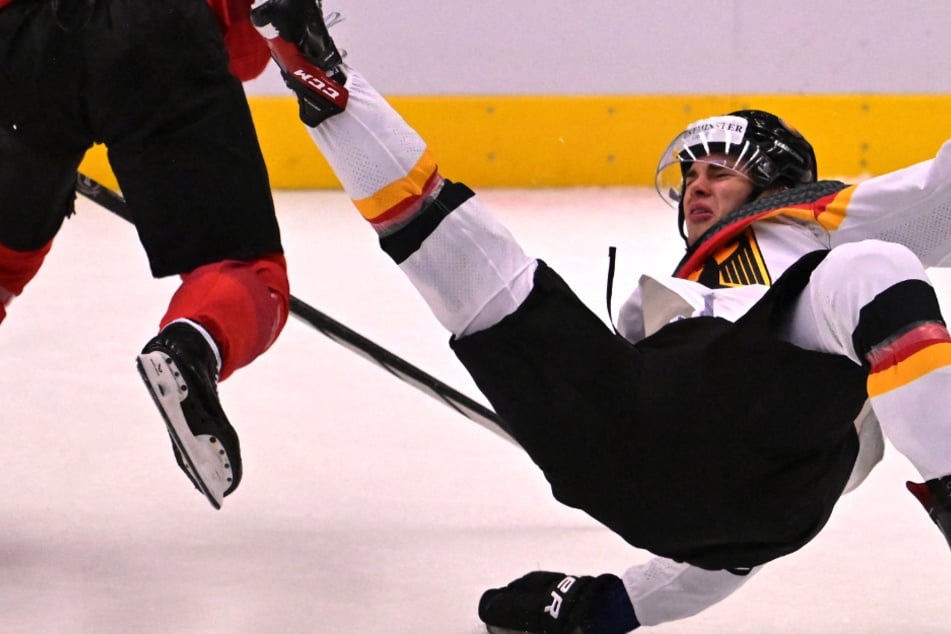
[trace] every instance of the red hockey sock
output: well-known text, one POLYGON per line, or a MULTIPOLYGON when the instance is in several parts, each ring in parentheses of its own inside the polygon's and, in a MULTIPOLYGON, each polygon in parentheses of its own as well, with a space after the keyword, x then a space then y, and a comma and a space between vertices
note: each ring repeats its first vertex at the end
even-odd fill
POLYGON ((30 251, 15 251, 0 244, 0 322, 2 322, 6 314, 5 307, 13 298, 21 293, 26 285, 35 275, 41 266, 52 245, 52 240, 38 249, 30 251))
POLYGON ((181 276, 183 282, 172 298, 168 310, 160 323, 162 327, 177 319, 189 319, 202 325, 218 344, 222 362, 219 380, 223 380, 237 369, 246 365, 263 352, 274 342, 287 320, 290 293, 285 258, 278 253, 255 260, 246 261, 230 260, 203 266, 181 276))

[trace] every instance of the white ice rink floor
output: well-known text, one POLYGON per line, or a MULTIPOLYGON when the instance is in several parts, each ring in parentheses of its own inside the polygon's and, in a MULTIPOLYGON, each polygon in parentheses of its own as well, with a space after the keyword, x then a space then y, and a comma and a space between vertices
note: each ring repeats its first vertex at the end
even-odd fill
MULTIPOLYGON (((476 634, 484 631, 475 613, 481 591, 538 568, 584 574, 616 572, 648 558, 579 512, 553 501, 540 473, 519 450, 294 319, 268 353, 221 385, 222 401, 241 437, 245 472, 241 487, 215 512, 177 469, 162 422, 133 367, 135 354, 153 334, 176 280, 153 281, 132 228, 89 202, 79 201, 77 216, 67 221, 40 275, 13 305, 0 333, 0 410, 3 422, 0 466, 0 633, 476 634)), ((773 563, 736 594, 696 618, 653 629, 659 632, 789 632, 898 633, 951 632, 951 552, 903 484, 916 473, 891 448, 864 486, 843 499, 824 532, 800 552, 773 563)), ((399 272, 377 248, 374 234, 339 192, 277 193, 293 294, 466 393, 482 400, 446 345, 447 338, 399 272)), ((620 248, 614 307, 618 307, 641 271, 667 273, 679 259, 682 248, 670 213, 646 190, 482 191, 493 212, 516 233, 529 253, 543 257, 603 316, 608 245, 620 248)))

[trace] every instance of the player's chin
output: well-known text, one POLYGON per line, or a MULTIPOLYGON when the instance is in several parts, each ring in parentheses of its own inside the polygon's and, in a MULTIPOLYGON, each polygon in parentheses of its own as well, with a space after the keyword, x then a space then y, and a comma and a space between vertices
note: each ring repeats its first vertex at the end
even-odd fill
POLYGON ((686 226, 686 231, 688 244, 692 244, 698 239, 711 227, 716 223, 716 219, 711 216, 700 219, 688 219, 686 226))

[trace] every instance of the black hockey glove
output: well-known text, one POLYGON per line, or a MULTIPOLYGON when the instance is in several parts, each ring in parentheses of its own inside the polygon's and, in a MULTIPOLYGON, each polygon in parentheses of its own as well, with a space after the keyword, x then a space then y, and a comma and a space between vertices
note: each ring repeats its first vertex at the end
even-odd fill
POLYGON ((344 111, 348 100, 348 91, 343 87, 346 79, 340 68, 342 58, 327 30, 319 0, 255 0, 251 12, 251 21, 267 42, 272 57, 279 66, 286 85, 297 94, 300 106, 300 118, 307 126, 314 127, 327 118, 344 111))
POLYGON ((497 634, 521 633, 540 634, 624 634, 640 626, 622 581, 616 575, 606 574, 598 576, 573 576, 557 572, 535 571, 513 581, 504 587, 487 590, 480 599, 478 613, 490 633, 497 634))

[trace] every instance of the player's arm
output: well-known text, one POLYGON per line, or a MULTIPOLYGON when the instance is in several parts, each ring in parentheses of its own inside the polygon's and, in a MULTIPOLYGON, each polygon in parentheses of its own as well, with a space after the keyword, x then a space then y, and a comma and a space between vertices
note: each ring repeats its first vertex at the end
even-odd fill
POLYGON ((837 194, 829 204, 817 211, 817 219, 830 231, 832 246, 872 238, 904 244, 917 254, 926 266, 951 266, 951 142, 946 142, 935 158, 892 172, 866 180, 837 194))
POLYGON ((762 567, 738 570, 707 570, 661 557, 655 557, 644 564, 630 568, 621 576, 641 625, 653 625, 690 617, 721 601, 738 589, 762 567))
POLYGON ((503 587, 487 590, 479 602, 479 616, 487 625, 490 632, 502 633, 512 631, 534 634, 623 634, 643 625, 656 625, 693 616, 730 595, 747 581, 759 568, 732 571, 724 570, 713 571, 655 556, 647 563, 629 568, 621 578, 608 573, 597 577, 567 575, 559 572, 535 571, 515 580, 503 587))

